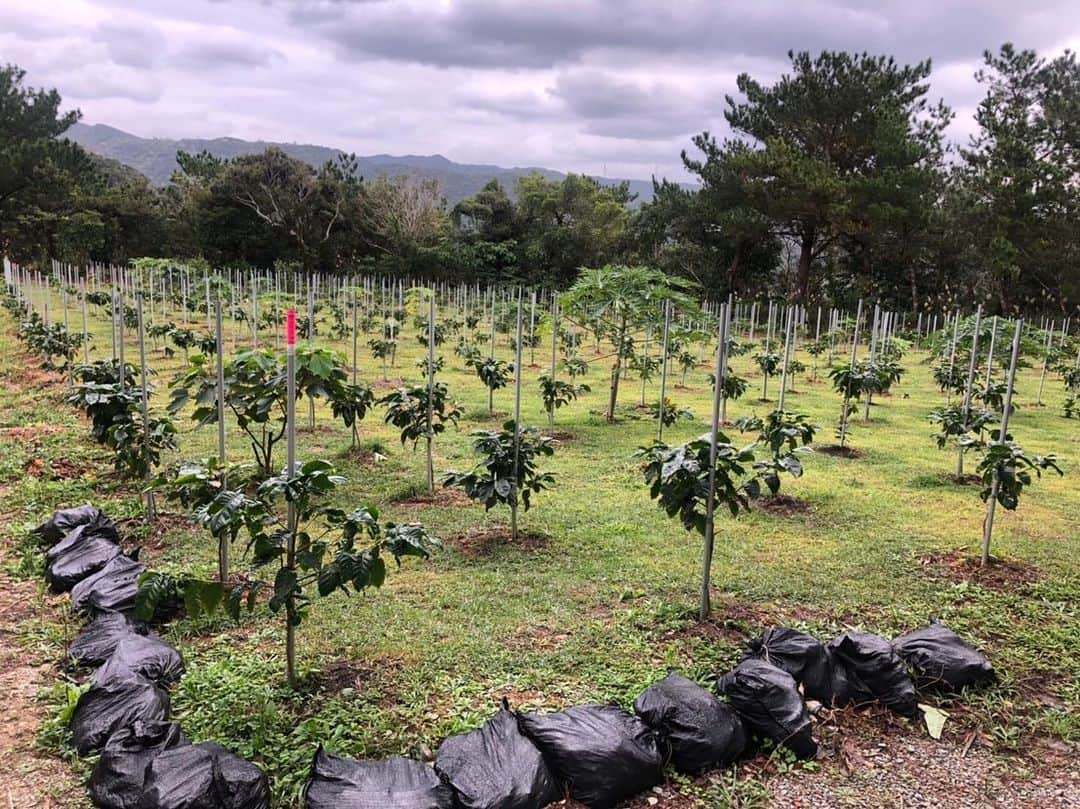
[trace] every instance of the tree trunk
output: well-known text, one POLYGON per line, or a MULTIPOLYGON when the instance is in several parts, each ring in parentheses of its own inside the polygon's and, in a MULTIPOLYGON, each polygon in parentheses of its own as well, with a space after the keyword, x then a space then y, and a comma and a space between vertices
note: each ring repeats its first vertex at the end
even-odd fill
POLYGON ((804 229, 800 245, 800 252, 798 264, 797 283, 797 302, 806 303, 809 299, 810 276, 816 232, 816 228, 812 225, 807 225, 804 229))
POLYGON ((732 294, 736 292, 736 279, 741 266, 741 253, 742 251, 741 244, 736 247, 735 253, 727 269, 727 274, 728 292, 732 294))
POLYGON ((607 417, 607 422, 613 422, 617 401, 619 381, 621 375, 622 357, 622 353, 625 340, 627 325, 625 315, 616 334, 616 341, 615 362, 612 372, 610 395, 607 417))

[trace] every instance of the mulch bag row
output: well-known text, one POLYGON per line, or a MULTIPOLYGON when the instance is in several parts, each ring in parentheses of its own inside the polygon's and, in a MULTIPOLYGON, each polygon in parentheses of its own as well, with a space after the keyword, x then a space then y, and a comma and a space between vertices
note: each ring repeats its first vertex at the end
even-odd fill
POLYGON ((73 610, 92 619, 69 646, 68 657, 73 666, 92 670, 88 689, 80 697, 71 717, 72 742, 80 756, 100 755, 89 779, 88 792, 94 804, 105 809, 270 809, 268 778, 258 767, 214 743, 191 744, 176 723, 169 721, 170 703, 168 687, 177 682, 185 671, 181 654, 133 616, 138 580, 147 568, 121 550, 117 528, 101 510, 88 505, 58 511, 35 530, 46 553, 46 579, 53 592, 70 592, 73 610))
MULTIPOLYGON (((937 622, 891 641, 863 632, 848 632, 824 644, 811 635, 788 628, 771 628, 748 644, 747 654, 733 670, 714 679, 715 693, 673 672, 638 695, 631 713, 612 705, 586 705, 546 714, 513 712, 505 699, 499 711, 479 729, 446 739, 436 753, 434 766, 403 757, 358 761, 317 750, 304 793, 305 809, 539 809, 568 796, 593 809, 611 808, 661 783, 666 764, 685 774, 696 774, 755 753, 762 740, 787 747, 799 758, 813 758, 817 752, 807 699, 829 707, 881 704, 905 717, 917 716, 917 692, 950 692, 992 683, 996 675, 986 658, 946 627, 937 622)), ((168 686, 184 672, 180 655, 127 613, 133 605, 138 565, 117 553, 73 586, 72 596, 93 619, 69 648, 70 657, 98 668, 72 719, 78 752, 103 752, 90 780, 90 795, 97 806, 142 809, 193 807, 260 809, 269 805, 265 776, 253 765, 213 743, 191 745, 176 724, 168 721, 168 686)), ((90 526, 56 558, 63 558, 97 535, 115 542, 115 530, 98 510, 86 507, 60 512, 38 530, 44 541, 61 544, 80 526, 90 526)))

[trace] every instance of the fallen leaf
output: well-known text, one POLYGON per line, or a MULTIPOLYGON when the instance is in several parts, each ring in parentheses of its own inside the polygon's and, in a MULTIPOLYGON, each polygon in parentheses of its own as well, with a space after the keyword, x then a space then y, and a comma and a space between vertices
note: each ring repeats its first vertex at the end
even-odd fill
POLYGON ((920 703, 918 706, 923 712, 923 716, 929 735, 936 740, 940 740, 944 725, 949 716, 947 712, 932 706, 920 703))

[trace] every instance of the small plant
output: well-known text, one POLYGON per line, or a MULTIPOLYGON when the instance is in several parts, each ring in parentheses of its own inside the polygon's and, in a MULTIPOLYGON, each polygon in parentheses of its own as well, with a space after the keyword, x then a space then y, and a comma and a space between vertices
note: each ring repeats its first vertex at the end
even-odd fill
MULTIPOLYGON (((670 427, 682 420, 691 421, 694 419, 694 415, 689 409, 681 408, 669 398, 665 397, 663 401, 664 405, 662 422, 664 427, 670 427)), ((658 401, 649 406, 648 415, 654 419, 659 419, 661 416, 660 402, 658 401)))
MULTIPOLYGON (((998 413, 1002 412, 1007 392, 1007 383, 1003 381, 989 383, 982 391, 977 393, 976 397, 981 401, 989 408, 998 413)), ((1016 404, 1011 404, 1010 416, 1016 407, 1016 404)))
POLYGON ((941 392, 950 392, 958 394, 963 394, 966 388, 966 371, 961 368, 960 358, 954 357, 951 367, 946 356, 933 366, 933 376, 941 392))
POLYGON ((436 542, 420 524, 397 525, 393 523, 380 524, 378 511, 364 506, 348 512, 322 503, 344 480, 327 461, 317 460, 303 464, 292 476, 287 471, 263 481, 253 498, 237 491, 223 491, 196 512, 196 518, 216 537, 234 540, 245 531, 255 567, 277 564, 273 581, 252 579, 233 584, 203 581, 190 576, 173 577, 162 574, 146 574, 140 579, 135 613, 147 621, 169 600, 182 600, 190 617, 212 613, 222 604, 236 620, 244 606, 253 611, 259 591, 270 591, 269 607, 272 613, 283 613, 286 620, 286 673, 289 684, 296 688, 296 630, 311 608, 311 587, 323 598, 338 590, 359 592, 369 587, 381 587, 387 574, 383 554, 391 555, 398 564, 405 555, 427 558, 436 542), (292 506, 280 515, 278 503, 292 506))
POLYGON ((944 449, 953 441, 957 447, 957 459, 956 480, 962 480, 964 455, 969 451, 983 451, 987 445, 985 431, 998 420, 998 415, 991 410, 982 409, 978 410, 964 409, 961 405, 944 407, 931 412, 928 417, 931 423, 940 425, 940 431, 933 436, 939 449, 944 449))
POLYGON ((468 472, 448 471, 443 479, 443 487, 461 487, 469 498, 483 504, 486 511, 499 504, 508 505, 511 511, 512 541, 518 541, 517 515, 520 502, 529 511, 531 494, 539 493, 554 484, 554 477, 551 473, 538 471, 536 464, 539 457, 553 455, 552 439, 542 435, 533 427, 521 429, 515 437, 516 424, 508 420, 500 431, 473 431, 473 450, 481 459, 475 468, 468 472))
POLYGON ((447 386, 441 382, 437 382, 432 386, 430 400, 427 385, 401 387, 376 402, 386 407, 384 421, 399 428, 402 445, 411 440, 414 450, 421 437, 426 441, 426 473, 429 491, 433 491, 434 476, 432 446, 434 437, 445 431, 447 423, 456 425, 461 412, 449 398, 447 386))
POLYGON ((776 375, 779 371, 782 359, 779 354, 767 350, 753 356, 754 360, 762 374, 763 380, 761 400, 767 400, 767 389, 769 378, 776 375))
POLYGON ((697 358, 692 351, 686 350, 679 350, 676 354, 676 361, 681 371, 681 386, 686 386, 688 372, 696 367, 698 363, 697 358))
POLYGON ((1066 418, 1080 417, 1080 394, 1069 394, 1066 397, 1063 407, 1063 413, 1066 418))
POLYGON ((387 379, 387 360, 390 360, 390 365, 393 366, 396 358, 396 340, 381 338, 376 338, 368 341, 368 345, 371 350, 372 356, 382 362, 383 379, 387 379))
POLYGON ((583 384, 579 384, 558 379, 553 380, 549 374, 542 374, 538 380, 541 398, 543 402, 545 411, 548 415, 549 427, 554 426, 554 416, 555 410, 569 404, 585 393, 591 392, 590 386, 583 384))
MULTIPOLYGON (((735 374, 728 372, 724 377, 724 387, 721 395, 726 399, 731 400, 737 400, 748 390, 749 384, 748 380, 735 374)), ((716 379, 716 374, 711 372, 708 375, 710 387, 715 389, 716 379)))
POLYGON ((737 421, 736 425, 741 432, 758 432, 757 443, 767 448, 773 461, 774 469, 763 473, 771 491, 776 491, 779 487, 779 480, 771 481, 768 476, 777 475, 779 471, 786 471, 795 477, 801 477, 804 470, 799 455, 809 451, 809 446, 814 440, 818 427, 812 424, 806 414, 775 410, 763 419, 756 416, 745 417, 737 421))
POLYGON ((754 462, 753 444, 740 449, 731 444, 724 434, 718 432, 715 465, 711 461, 711 434, 705 434, 681 446, 671 447, 661 442, 640 449, 636 454, 643 462, 642 469, 650 494, 669 517, 678 517, 684 528, 702 535, 705 544, 699 617, 705 621, 710 611, 711 564, 715 532, 707 517, 707 508, 711 490, 716 509, 726 509, 734 516, 749 508, 750 499, 760 497, 762 482, 774 492, 779 489, 779 476, 775 474, 775 464, 768 462, 754 462))
POLYGON ((491 357, 487 357, 472 364, 479 378, 488 390, 488 408, 489 414, 493 413, 493 394, 495 390, 505 387, 513 377, 513 367, 511 363, 491 357))
POLYGON ((660 359, 656 357, 647 356, 643 354, 635 354, 629 358, 628 365, 630 371, 637 374, 642 384, 641 389, 640 405, 645 406, 645 396, 647 383, 652 380, 660 370, 660 359))
POLYGON ((334 417, 339 419, 350 429, 352 436, 352 447, 356 448, 359 444, 359 425, 375 402, 375 396, 373 391, 367 384, 360 382, 353 384, 342 382, 334 389, 331 401, 331 408, 334 417))
POLYGON ((1023 490, 1033 482, 1031 473, 1040 478, 1043 471, 1052 470, 1063 476, 1063 470, 1058 466, 1056 456, 1051 454, 1045 456, 1037 455, 1029 456, 1020 445, 1012 441, 1010 436, 1006 436, 1004 441, 995 441, 989 445, 976 470, 983 484, 980 494, 983 501, 987 501, 995 491, 994 484, 996 480, 996 501, 1007 510, 1016 510, 1023 490))
POLYGON ((859 363, 853 367, 849 365, 838 366, 830 371, 829 376, 836 392, 842 395, 842 410, 837 430, 837 436, 840 441, 840 446, 844 448, 849 427, 849 420, 854 408, 854 403, 872 392, 878 384, 878 380, 868 371, 864 364, 859 363))
POLYGON ((561 365, 573 381, 578 377, 587 375, 589 370, 588 361, 576 356, 566 358, 561 365))
POLYGON ((429 370, 429 358, 425 356, 417 360, 415 365, 422 373, 425 378, 430 374, 436 374, 442 371, 446 365, 443 357, 439 356, 435 358, 429 370))

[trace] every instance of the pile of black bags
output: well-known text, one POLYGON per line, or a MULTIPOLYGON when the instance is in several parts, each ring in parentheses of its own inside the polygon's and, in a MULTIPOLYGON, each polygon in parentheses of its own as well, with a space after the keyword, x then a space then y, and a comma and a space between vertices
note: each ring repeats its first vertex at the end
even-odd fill
POLYGON ((71 717, 73 743, 80 756, 100 754, 87 787, 94 806, 116 809, 269 809, 269 788, 265 774, 254 765, 214 743, 190 744, 178 725, 168 720, 170 704, 167 688, 179 680, 185 670, 181 654, 132 616, 139 578, 146 569, 135 557, 123 554, 116 526, 98 508, 88 505, 57 511, 53 517, 35 529, 46 554, 46 580, 55 592, 70 592, 74 611, 91 619, 67 650, 71 666, 92 670, 88 688, 80 697, 71 717))
MULTIPOLYGON (((611 808, 660 783, 665 765, 690 775, 735 762, 768 740, 807 760, 818 753, 807 699, 831 707, 881 704, 905 717, 917 716, 917 692, 948 692, 993 683, 996 675, 985 657, 946 627, 936 622, 890 641, 865 632, 847 632, 824 644, 809 634, 788 628, 771 628, 749 643, 746 656, 733 670, 714 678, 715 693, 673 672, 638 695, 631 714, 615 705, 585 705, 554 713, 517 713, 506 703, 479 729, 444 740, 432 766, 406 757, 359 761, 332 755, 318 748, 304 792, 305 809, 539 809, 568 796, 593 809, 611 808)), ((60 511, 36 530, 46 550, 49 583, 56 591, 71 591, 74 609, 92 619, 67 650, 72 665, 96 669, 71 718, 75 746, 81 755, 101 753, 88 784, 93 803, 107 809, 269 809, 269 791, 265 775, 255 766, 214 743, 190 744, 177 724, 169 721, 168 687, 183 675, 182 656, 130 615, 143 565, 121 552, 116 527, 96 508, 86 506, 60 511)))

